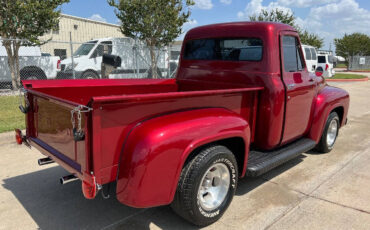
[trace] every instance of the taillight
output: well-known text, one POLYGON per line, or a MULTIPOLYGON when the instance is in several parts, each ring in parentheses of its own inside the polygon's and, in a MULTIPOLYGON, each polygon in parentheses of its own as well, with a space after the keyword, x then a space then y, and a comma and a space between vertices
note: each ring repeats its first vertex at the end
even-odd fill
POLYGON ((61 69, 61 60, 58 60, 57 63, 57 69, 61 69))
POLYGON ((17 144, 21 145, 23 141, 21 130, 17 129, 15 129, 15 137, 17 144))
POLYGON ((83 180, 82 183, 82 190, 84 195, 86 199, 94 199, 97 193, 97 188, 95 176, 93 176, 91 177, 92 181, 90 181, 92 182, 83 180))
POLYGON ((327 65, 326 63, 325 71, 327 71, 329 67, 328 63, 327 65))

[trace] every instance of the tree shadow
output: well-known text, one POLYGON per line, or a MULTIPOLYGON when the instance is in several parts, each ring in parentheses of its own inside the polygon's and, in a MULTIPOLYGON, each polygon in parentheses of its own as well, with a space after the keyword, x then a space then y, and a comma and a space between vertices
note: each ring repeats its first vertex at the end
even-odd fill
MULTIPOLYGON (((103 199, 100 192, 96 198, 92 200, 88 200, 83 197, 81 187, 81 183, 78 181, 61 186, 58 179, 62 176, 69 174, 61 167, 57 166, 35 172, 5 179, 2 186, 6 189, 10 190, 41 229, 149 229, 156 226, 162 229, 199 229, 178 216, 173 212, 169 206, 164 206, 146 209, 137 209, 126 206, 117 201, 115 194, 115 185, 111 186, 110 199, 103 199)), ((266 174, 256 178, 251 178, 247 177, 240 180, 236 193, 237 196, 241 196, 263 184, 268 180, 299 164, 305 156, 302 156, 292 160, 287 163, 280 166, 266 174)))

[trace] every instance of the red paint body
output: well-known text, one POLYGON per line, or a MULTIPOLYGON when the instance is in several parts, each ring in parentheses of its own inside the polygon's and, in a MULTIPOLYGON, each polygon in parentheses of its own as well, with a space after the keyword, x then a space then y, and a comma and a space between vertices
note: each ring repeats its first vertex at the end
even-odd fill
POLYGON ((135 207, 149 207, 168 204, 172 202, 181 170, 189 155, 196 149, 207 144, 225 140, 243 142, 242 157, 238 158, 242 178, 245 174, 249 149, 271 150, 302 137, 308 137, 318 142, 329 113, 335 109, 341 117, 341 125, 345 125, 349 102, 348 93, 341 89, 327 86, 323 78, 309 75, 306 68, 298 72, 288 72, 284 70, 281 52, 281 36, 286 35, 299 36, 291 27, 283 24, 241 22, 221 24, 200 27, 190 30, 185 37, 184 44, 190 40, 206 38, 260 38, 263 42, 263 57, 261 61, 230 61, 186 60, 181 57, 176 80, 66 80, 44 81, 23 81, 31 107, 26 119, 28 140, 42 152, 76 175, 86 183, 103 185, 117 180, 117 197, 122 203, 135 207), (88 106, 94 110, 83 114, 82 127, 86 135, 85 140, 77 142, 73 140, 70 110, 79 105, 88 106), (294 89, 287 89, 287 84, 295 84, 294 89))

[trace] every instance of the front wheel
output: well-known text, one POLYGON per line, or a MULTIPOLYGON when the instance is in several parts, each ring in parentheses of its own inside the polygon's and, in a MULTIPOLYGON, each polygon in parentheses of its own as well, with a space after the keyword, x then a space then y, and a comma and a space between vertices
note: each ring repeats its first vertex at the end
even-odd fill
POLYGON ((236 159, 231 151, 225 147, 217 145, 204 149, 188 163, 184 167, 181 174, 178 185, 174 201, 171 206, 174 211, 185 219, 199 226, 205 226, 213 223, 221 217, 228 207, 232 200, 236 190, 238 175, 238 171, 236 159))
POLYGON ((323 133, 319 143, 318 144, 315 148, 318 152, 325 153, 326 153, 330 152, 333 148, 338 135, 339 130, 340 126, 340 120, 338 115, 336 112, 332 112, 329 116, 325 125, 323 133))

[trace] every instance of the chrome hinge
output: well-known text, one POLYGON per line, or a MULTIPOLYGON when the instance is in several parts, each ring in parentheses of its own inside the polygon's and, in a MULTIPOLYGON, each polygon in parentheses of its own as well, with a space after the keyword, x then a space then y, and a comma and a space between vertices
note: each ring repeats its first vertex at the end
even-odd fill
POLYGON ((76 141, 81 141, 85 139, 85 134, 81 126, 82 126, 81 121, 82 123, 81 113, 86 113, 92 111, 93 109, 86 106, 80 105, 71 110, 71 120, 74 139, 76 141), (76 126, 76 122, 75 120, 77 117, 77 128, 76 126))
POLYGON ((28 113, 30 107, 30 103, 29 103, 27 95, 27 91, 24 89, 20 88, 19 91, 19 108, 21 112, 25 114, 28 113), (23 105, 22 98, 24 98, 24 107, 23 105), (24 94, 22 96, 22 92, 23 90, 24 94))

